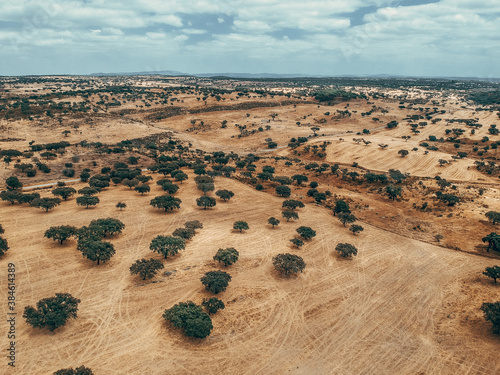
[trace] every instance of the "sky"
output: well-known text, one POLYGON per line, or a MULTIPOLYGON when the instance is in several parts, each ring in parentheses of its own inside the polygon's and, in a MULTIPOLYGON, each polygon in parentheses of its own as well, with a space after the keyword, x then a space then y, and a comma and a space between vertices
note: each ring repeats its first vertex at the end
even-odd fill
POLYGON ((187 73, 267 73, 321 75, 367 75, 382 74, 416 76, 500 77, 500 0, 204 0, 0 0, 0 75, 87 74, 102 72, 131 72, 172 70, 187 73))

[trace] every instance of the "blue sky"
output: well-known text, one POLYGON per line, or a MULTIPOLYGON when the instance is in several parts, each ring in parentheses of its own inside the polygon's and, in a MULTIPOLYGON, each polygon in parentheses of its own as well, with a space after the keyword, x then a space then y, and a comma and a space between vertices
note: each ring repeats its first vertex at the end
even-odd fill
POLYGON ((43 0, 28 0, 19 2, 0 0, 0 75, 49 74, 87 74, 95 72, 117 72, 173 70, 190 73, 211 73, 230 72, 338 75, 351 74, 386 74, 428 76, 463 76, 500 77, 500 1, 496 0, 282 0, 43 0))

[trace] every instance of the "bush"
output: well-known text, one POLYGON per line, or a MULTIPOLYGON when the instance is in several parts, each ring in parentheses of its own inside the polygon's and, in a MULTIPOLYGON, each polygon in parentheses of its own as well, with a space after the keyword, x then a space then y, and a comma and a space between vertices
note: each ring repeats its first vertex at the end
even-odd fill
POLYGON ((182 329, 187 336, 202 339, 210 335, 213 328, 212 322, 210 316, 203 311, 202 307, 197 305, 193 301, 182 302, 164 311, 163 318, 171 323, 174 327, 182 329))
POLYGON ((205 287, 207 291, 217 294, 225 290, 227 287, 232 277, 227 273, 223 271, 209 271, 200 279, 202 283, 205 287))
POLYGON ((358 251, 355 246, 352 245, 347 243, 338 243, 335 249, 342 257, 351 257, 357 255, 358 251))
POLYGON ((290 274, 296 274, 303 271, 305 269, 306 265, 302 258, 293 254, 285 253, 283 254, 279 254, 273 257, 273 264, 276 270, 280 272, 285 274, 286 276, 290 274))
POLYGON ((48 327, 50 331, 53 331, 60 326, 64 326, 69 319, 77 317, 78 305, 81 301, 66 293, 57 293, 54 297, 45 298, 38 301, 36 305, 36 309, 31 306, 25 307, 23 318, 25 318, 28 324, 36 328, 48 327))

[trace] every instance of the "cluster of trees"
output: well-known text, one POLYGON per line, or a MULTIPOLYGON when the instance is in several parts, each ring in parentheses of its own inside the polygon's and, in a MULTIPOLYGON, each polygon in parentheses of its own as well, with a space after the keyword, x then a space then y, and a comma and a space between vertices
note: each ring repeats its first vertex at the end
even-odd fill
MULTIPOLYGON (((7 240, 0 236, 0 257, 4 255, 8 250, 9 248, 7 240)), ((4 233, 4 229, 0 223, 0 235, 4 233)))

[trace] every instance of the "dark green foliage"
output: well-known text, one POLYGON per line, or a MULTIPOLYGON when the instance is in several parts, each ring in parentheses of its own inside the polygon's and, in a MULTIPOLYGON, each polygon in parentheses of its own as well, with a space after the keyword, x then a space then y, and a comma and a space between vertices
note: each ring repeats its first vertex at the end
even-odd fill
POLYGON ((483 311, 485 319, 486 320, 491 322, 493 326, 493 333, 498 334, 500 333, 500 301, 492 303, 485 303, 481 306, 481 310, 483 311))
POLYGON ((353 214, 346 212, 342 212, 338 214, 338 218, 345 228, 346 224, 349 224, 354 222, 357 220, 355 216, 353 214))
POLYGON ((180 181, 182 185, 182 181, 183 181, 188 179, 188 175, 183 172, 177 172, 173 177, 176 181, 180 181))
POLYGON ((76 192, 77 191, 73 188, 64 186, 63 187, 59 187, 53 190, 52 189, 52 194, 55 195, 60 196, 66 201, 68 197, 69 197, 75 194, 76 192))
POLYGON ((225 201, 230 200, 234 195, 235 194, 231 191, 227 190, 223 189, 225 190, 219 190, 215 193, 217 196, 225 201))
POLYGON ((79 251, 81 251, 83 256, 92 261, 97 261, 98 266, 102 260, 103 263, 111 259, 115 252, 114 246, 108 242, 104 242, 100 240, 96 240, 89 238, 85 238, 78 240, 77 249, 79 251))
POLYGON ((202 196, 202 197, 196 199, 197 206, 202 207, 203 207, 204 211, 207 207, 213 207, 216 205, 216 201, 215 198, 210 197, 206 196, 202 196))
POLYGON ((75 173, 75 170, 72 168, 64 168, 62 172, 64 176, 65 176, 69 178, 74 177, 75 173))
POLYGON ((290 177, 286 176, 276 176, 272 179, 276 182, 280 183, 280 185, 291 185, 293 181, 292 180, 290 177))
POLYGON ((98 226, 85 226, 81 228, 80 228, 76 231, 75 236, 79 242, 83 241, 88 239, 96 241, 100 240, 105 237, 104 236, 104 230, 102 227, 98 226))
POLYGON ((8 178, 7 178, 5 182, 6 182, 6 186, 8 190, 17 190, 21 189, 23 185, 16 176, 12 176, 8 178))
POLYGON ((237 221, 233 223, 233 229, 235 230, 239 230, 241 233, 244 230, 248 230, 249 228, 248 224, 246 222, 242 221, 237 221))
POLYGON ((400 183, 407 178, 407 174, 404 174, 398 170, 390 169, 389 172, 390 177, 397 183, 400 183))
POLYGON ((485 271, 482 274, 493 279, 496 284, 498 278, 500 278, 500 266, 493 266, 491 267, 486 267, 485 271))
POLYGON ((131 275, 138 274, 144 280, 153 278, 159 270, 165 268, 162 262, 158 260, 152 258, 148 260, 143 258, 134 262, 130 268, 131 275))
POLYGON ((400 157, 404 157, 408 155, 409 153, 409 151, 404 149, 401 150, 400 151, 399 149, 398 154, 402 156, 400 157))
POLYGON ((285 253, 283 254, 279 254, 274 257, 272 261, 275 268, 278 271, 285 274, 286 276, 290 274, 296 274, 299 272, 303 272, 306 266, 306 264, 302 258, 293 254, 285 253))
POLYGON ((158 253, 163 255, 165 259, 169 256, 173 256, 177 254, 181 250, 185 249, 185 239, 183 238, 172 236, 162 236, 160 235, 155 237, 152 241, 150 245, 150 250, 158 253))
POLYGON ((214 297, 215 298, 205 299, 204 297, 202 304, 201 304, 204 308, 208 314, 212 315, 225 308, 225 304, 220 300, 214 297))
POLYGON ((290 209, 293 211, 298 208, 302 208, 305 207, 304 203, 300 202, 302 201, 294 200, 285 200, 282 204, 282 208, 289 209, 290 209))
POLYGON ((233 264, 238 260, 239 256, 239 252, 234 248, 228 248, 222 249, 222 248, 218 250, 216 254, 213 258, 214 260, 224 264, 226 267, 233 264))
POLYGON ((142 184, 135 187, 134 190, 141 194, 142 195, 150 191, 150 186, 146 184, 142 184))
POLYGON ((13 191, 8 190, 0 192, 0 199, 3 201, 7 201, 11 203, 12 204, 14 204, 19 201, 23 194, 16 191, 13 191))
POLYGON ((282 216, 286 219, 288 223, 290 219, 297 220, 299 217, 298 213, 292 210, 285 210, 283 211, 282 212, 282 216))
POLYGON ((482 242, 486 243, 487 241, 488 245, 487 249, 488 253, 491 250, 495 251, 500 252, 500 236, 495 232, 493 232, 482 238, 482 242))
POLYGON ((340 102, 347 101, 363 97, 364 95, 357 94, 353 92, 349 92, 341 89, 326 89, 313 94, 314 98, 320 102, 336 102, 336 103, 340 102))
POLYGON ((296 181, 297 185, 301 185, 303 183, 301 182, 306 182, 308 181, 308 177, 304 175, 300 175, 298 174, 293 176, 292 175, 292 180, 296 181))
POLYGON ((4 229, 0 223, 0 234, 3 234, 5 232, 4 229))
POLYGON ((485 215, 492 224, 495 225, 499 223, 500 221, 500 212, 492 211, 490 211, 485 214, 485 215))
POLYGON ((203 311, 202 307, 197 305, 193 301, 182 302, 164 311, 163 318, 171 323, 174 327, 182 329, 187 336, 202 339, 209 336, 213 327, 211 319, 209 315, 203 311))
POLYGON ((277 186, 275 190, 278 195, 282 197, 286 198, 290 197, 291 193, 291 189, 288 186, 284 185, 279 185, 281 186, 277 186))
POLYGON ((36 198, 30 202, 30 206, 43 209, 47 212, 51 209, 60 204, 61 200, 58 198, 36 198))
POLYGON ((327 196, 325 195, 327 194, 323 193, 318 192, 314 194, 313 197, 318 204, 321 204, 321 202, 325 201, 327 196))
POLYGON ((194 229, 192 228, 177 228, 177 229, 173 231, 172 235, 178 237, 185 239, 186 241, 191 239, 196 234, 194 229))
POLYGON ((182 203, 181 199, 168 195, 164 196, 159 196, 154 198, 150 201, 150 205, 154 207, 159 209, 163 209, 165 212, 180 208, 180 204, 182 203))
POLYGON ((24 312, 23 316, 29 324, 35 328, 39 328, 48 327, 49 331, 53 331, 60 326, 64 326, 69 319, 77 317, 78 305, 81 301, 67 293, 56 293, 55 297, 51 297, 42 299, 37 302, 36 309, 31 306, 26 306, 24 312))
POLYGON ((100 219, 92 220, 90 223, 90 227, 92 227, 96 226, 102 228, 104 237, 108 236, 109 235, 111 236, 117 233, 121 233, 125 226, 125 224, 120 221, 120 220, 112 218, 103 218, 105 219, 100 219))
POLYGON ((99 189, 91 187, 85 187, 79 190, 78 189, 78 193, 85 196, 92 196, 99 193, 100 191, 99 189))
POLYGON ((53 375, 94 375, 94 374, 91 369, 83 366, 81 366, 74 369, 73 368, 63 369, 59 370, 53 373, 53 375))
POLYGON ((2 256, 7 252, 9 248, 7 240, 1 237, 0 238, 0 256, 2 256))
POLYGON ((316 233, 312 228, 304 226, 302 226, 298 228, 297 227, 296 231, 300 236, 306 240, 308 240, 316 236, 316 233))
POLYGON ((390 199, 395 200, 397 197, 402 195, 402 189, 400 186, 389 185, 385 188, 387 194, 390 199))
POLYGON ((179 189, 179 186, 175 184, 171 183, 166 183, 161 185, 162 189, 168 193, 168 194, 172 195, 176 193, 179 189))
POLYGON ((67 225, 64 225, 60 226, 51 227, 44 233, 44 237, 46 237, 55 241, 60 241, 58 242, 62 245, 64 241, 68 239, 70 237, 76 234, 77 230, 76 227, 67 225))
POLYGON ((289 241, 297 248, 303 247, 304 243, 301 239, 297 238, 294 238, 289 241))
POLYGON ((335 249, 342 257, 349 257, 356 256, 358 252, 358 251, 355 246, 352 245, 347 243, 338 243, 335 249))
POLYGON ((199 221, 198 220, 194 220, 192 221, 188 221, 184 224, 186 228, 196 229, 200 229, 203 228, 203 224, 199 221))
POLYGON ((355 234, 361 232, 365 229, 363 227, 359 225, 354 224, 350 226, 349 230, 355 235, 357 235, 355 234))
POLYGON ((79 176, 82 182, 87 182, 89 180, 90 176, 90 175, 89 171, 83 170, 80 174, 79 176))
POLYGON ((436 193, 436 197, 440 200, 445 203, 449 206, 453 206, 458 203, 460 202, 460 201, 459 197, 454 194, 444 194, 439 191, 437 192, 436 193))
POLYGON ((122 202, 118 202, 116 205, 116 208, 119 208, 121 212, 122 209, 127 207, 126 203, 122 202))
POLYGON ((274 228, 274 227, 279 225, 280 221, 280 220, 273 217, 270 217, 268 220, 268 222, 271 226, 272 224, 273 230, 274 228))
POLYGON ((232 277, 226 272, 217 270, 218 271, 209 271, 200 279, 203 285, 205 286, 206 290, 212 293, 217 294, 225 290, 227 287, 232 277))
POLYGON ((87 209, 91 206, 93 206, 97 205, 100 201, 98 197, 85 195, 83 196, 77 197, 76 201, 77 205, 81 206, 85 206, 86 210, 87 209))
POLYGON ((351 212, 348 204, 343 200, 337 200, 333 209, 334 216, 335 216, 340 213, 349 213, 351 212))

